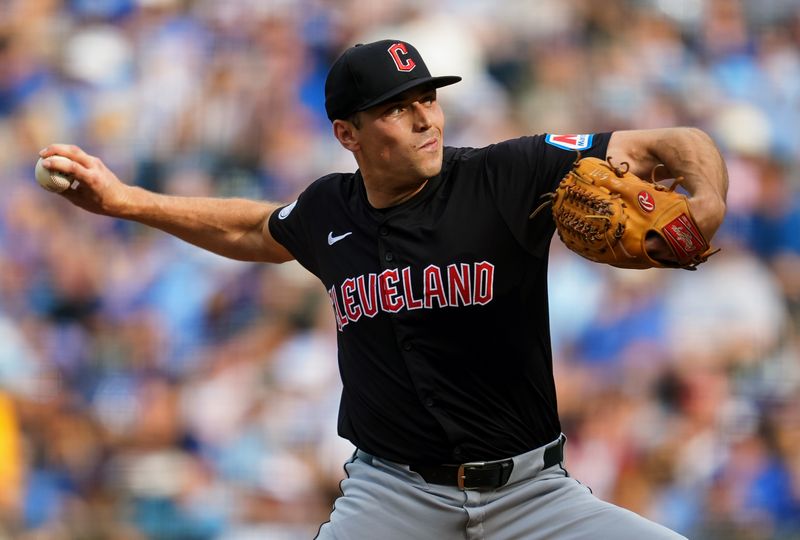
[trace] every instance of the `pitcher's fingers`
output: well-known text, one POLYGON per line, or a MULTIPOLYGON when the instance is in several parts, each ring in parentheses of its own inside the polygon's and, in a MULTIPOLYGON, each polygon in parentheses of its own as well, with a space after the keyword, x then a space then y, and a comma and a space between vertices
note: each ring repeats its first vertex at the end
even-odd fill
POLYGON ((94 158, 88 154, 82 149, 76 145, 70 144, 55 143, 49 145, 39 152, 40 157, 48 157, 55 154, 66 157, 80 164, 87 169, 91 167, 94 158))
MULTIPOLYGON (((43 160, 42 165, 47 169, 54 172, 59 172, 68 175, 70 175, 79 180, 83 180, 88 178, 89 172, 81 163, 71 159, 53 159, 52 157, 48 157, 43 160)), ((58 155, 65 157, 70 157, 59 153, 58 155)))

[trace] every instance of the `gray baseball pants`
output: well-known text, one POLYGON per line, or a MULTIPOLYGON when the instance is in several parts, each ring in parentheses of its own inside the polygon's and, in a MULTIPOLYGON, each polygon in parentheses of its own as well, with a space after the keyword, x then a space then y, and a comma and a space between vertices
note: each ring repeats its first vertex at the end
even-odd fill
POLYGON ((562 464, 542 470, 544 449, 555 442, 515 457, 513 470, 507 484, 497 489, 461 491, 458 487, 429 484, 407 466, 384 460, 359 451, 345 464, 346 477, 341 484, 342 495, 336 500, 329 521, 323 524, 316 538, 320 540, 478 540, 686 540, 683 536, 627 510, 603 501, 592 495, 588 488, 568 476, 562 464))

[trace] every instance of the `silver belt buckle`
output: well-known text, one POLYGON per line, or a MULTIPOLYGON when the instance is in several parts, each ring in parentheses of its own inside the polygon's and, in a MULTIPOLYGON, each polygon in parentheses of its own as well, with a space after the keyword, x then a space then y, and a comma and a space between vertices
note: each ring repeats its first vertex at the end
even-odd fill
POLYGON ((466 474, 465 468, 470 468, 481 467, 485 466, 487 462, 469 462, 467 463, 460 464, 457 473, 457 484, 459 489, 463 491, 473 489, 480 489, 477 487, 465 487, 464 485, 466 474))

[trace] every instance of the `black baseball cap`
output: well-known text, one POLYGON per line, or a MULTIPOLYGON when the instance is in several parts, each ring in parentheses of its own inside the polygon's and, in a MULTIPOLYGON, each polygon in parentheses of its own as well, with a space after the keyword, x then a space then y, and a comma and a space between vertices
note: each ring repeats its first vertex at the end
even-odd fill
POLYGON ((417 49, 410 44, 400 40, 382 40, 366 44, 358 44, 346 50, 331 67, 326 80, 325 89, 325 105, 328 118, 332 121, 346 118, 355 113, 387 101, 401 93, 418 86, 428 84, 435 88, 446 86, 461 81, 461 76, 448 76, 432 77, 417 49))

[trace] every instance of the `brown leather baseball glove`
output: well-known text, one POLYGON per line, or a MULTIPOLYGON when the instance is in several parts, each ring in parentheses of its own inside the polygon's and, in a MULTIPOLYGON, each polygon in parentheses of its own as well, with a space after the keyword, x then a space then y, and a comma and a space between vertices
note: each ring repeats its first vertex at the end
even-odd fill
POLYGON ((677 179, 669 188, 655 182, 655 169, 648 182, 628 171, 628 164, 623 162, 621 167, 614 166, 609 157, 606 161, 596 158, 582 158, 579 154, 574 166, 561 181, 555 192, 546 194, 547 200, 530 215, 531 219, 547 205, 552 204, 552 213, 560 239, 573 251, 590 260, 619 267, 640 269, 656 267, 670 267, 694 270, 714 253, 693 219, 687 203, 687 196, 673 191, 681 179, 677 179), (658 235, 664 240, 674 256, 674 260, 658 260, 651 257, 646 250, 646 241, 653 235, 658 235))

